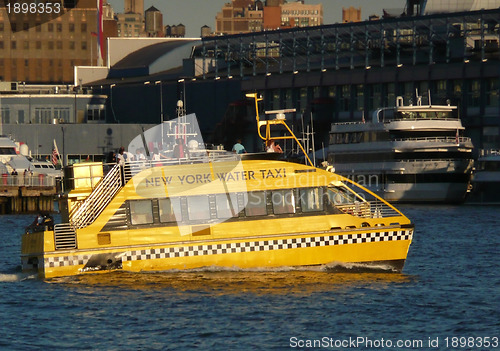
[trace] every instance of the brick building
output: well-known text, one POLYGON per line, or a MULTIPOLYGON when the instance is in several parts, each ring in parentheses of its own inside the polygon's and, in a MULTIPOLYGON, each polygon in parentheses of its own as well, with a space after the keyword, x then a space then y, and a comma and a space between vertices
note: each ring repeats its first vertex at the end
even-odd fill
MULTIPOLYGON (((73 83, 75 65, 96 65, 98 56, 97 41, 97 2, 93 0, 80 0, 69 7, 67 2, 63 2, 67 7, 61 7, 61 14, 9 14, 5 6, 0 6, 0 79, 4 81, 18 81, 34 83, 73 83)), ((112 18, 104 18, 103 29, 104 37, 116 36, 116 24, 112 18)))

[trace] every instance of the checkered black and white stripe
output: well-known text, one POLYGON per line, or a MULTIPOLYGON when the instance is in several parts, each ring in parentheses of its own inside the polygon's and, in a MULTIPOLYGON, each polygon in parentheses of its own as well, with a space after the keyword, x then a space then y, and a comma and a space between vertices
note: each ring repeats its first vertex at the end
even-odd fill
POLYGON ((127 252, 123 257, 121 261, 128 261, 158 259, 165 258, 213 255, 232 253, 253 252, 312 247, 365 243, 387 241, 410 240, 412 236, 412 230, 393 231, 339 235, 337 236, 329 235, 314 237, 308 237, 279 240, 271 240, 255 241, 208 245, 196 245, 154 249, 139 250, 127 252))
MULTIPOLYGON (((317 247, 388 241, 411 240, 413 230, 400 230, 396 231, 376 232, 354 234, 336 235, 326 235, 314 237, 303 237, 280 240, 269 240, 253 241, 218 244, 181 246, 165 248, 137 250, 126 252, 122 257, 122 262, 129 261, 159 259, 178 257, 185 257, 234 253, 254 252, 301 248, 317 247)), ((49 268, 70 266, 86 264, 92 255, 76 255, 53 257, 48 257, 44 259, 44 266, 49 268)))
POLYGON ((58 267, 72 266, 77 265, 82 265, 86 264, 91 256, 92 255, 72 255, 70 256, 48 257, 44 259, 44 266, 49 268, 58 267))

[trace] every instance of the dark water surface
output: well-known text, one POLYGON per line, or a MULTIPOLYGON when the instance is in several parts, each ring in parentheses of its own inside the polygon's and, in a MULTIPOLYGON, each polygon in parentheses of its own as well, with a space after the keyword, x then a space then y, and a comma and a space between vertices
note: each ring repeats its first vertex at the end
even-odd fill
POLYGON ((500 207, 444 206, 399 206, 416 225, 416 231, 403 273, 333 273, 325 269, 299 271, 284 268, 272 271, 236 271, 221 270, 140 274, 121 273, 101 274, 60 279, 44 282, 20 273, 20 236, 25 226, 32 222, 33 216, 0 216, 0 350, 285 350, 294 349, 369 350, 489 350, 500 349, 500 207))

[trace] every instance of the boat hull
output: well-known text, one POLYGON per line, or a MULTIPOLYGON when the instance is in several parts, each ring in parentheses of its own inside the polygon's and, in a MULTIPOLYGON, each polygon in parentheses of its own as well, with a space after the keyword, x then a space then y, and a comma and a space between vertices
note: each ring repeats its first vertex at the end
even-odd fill
MULTIPOLYGON (((227 240, 202 240, 123 248, 118 247, 101 250, 72 250, 22 255, 23 272, 35 272, 42 278, 47 278, 121 270, 132 272, 141 272, 194 269, 206 267, 229 267, 239 269, 247 269, 285 267, 302 267, 334 264, 360 264, 368 269, 383 269, 391 271, 401 271, 412 239, 413 225, 394 227, 377 227, 345 231, 330 231, 261 237, 257 236, 227 240)), ((42 235, 53 235, 51 231, 42 235)), ((28 241, 22 244, 29 247, 28 241)))

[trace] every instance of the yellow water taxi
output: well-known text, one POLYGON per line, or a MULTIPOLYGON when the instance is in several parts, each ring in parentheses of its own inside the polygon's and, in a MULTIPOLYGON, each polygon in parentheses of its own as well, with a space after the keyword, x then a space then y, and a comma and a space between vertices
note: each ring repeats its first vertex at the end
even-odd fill
POLYGON ((30 230, 22 236, 22 265, 24 271, 35 271, 43 278, 82 274, 99 271, 121 270, 137 272, 195 268, 215 266, 240 268, 313 266, 334 263, 360 263, 379 266, 387 265, 397 271, 402 269, 412 239, 413 225, 401 212, 380 198, 369 200, 354 191, 351 181, 328 171, 294 163, 268 160, 253 160, 243 161, 224 160, 206 163, 166 164, 143 169, 122 184, 120 166, 116 164, 93 188, 87 180, 96 180, 102 172, 102 164, 75 165, 75 188, 67 196, 66 223, 45 226, 39 230, 30 230))
POLYGON ((23 271, 37 273, 41 278, 45 278, 114 271, 145 272, 220 267, 243 269, 359 264, 365 267, 383 267, 396 271, 402 270, 412 238, 414 228, 410 220, 394 207, 368 190, 337 174, 308 165, 269 159, 243 159, 234 153, 208 152, 203 150, 183 159, 140 159, 123 165, 117 164, 110 167, 99 163, 75 164, 72 169, 72 189, 62 200, 60 206, 62 223, 55 224, 45 221, 33 225, 23 234, 21 255, 23 271))

